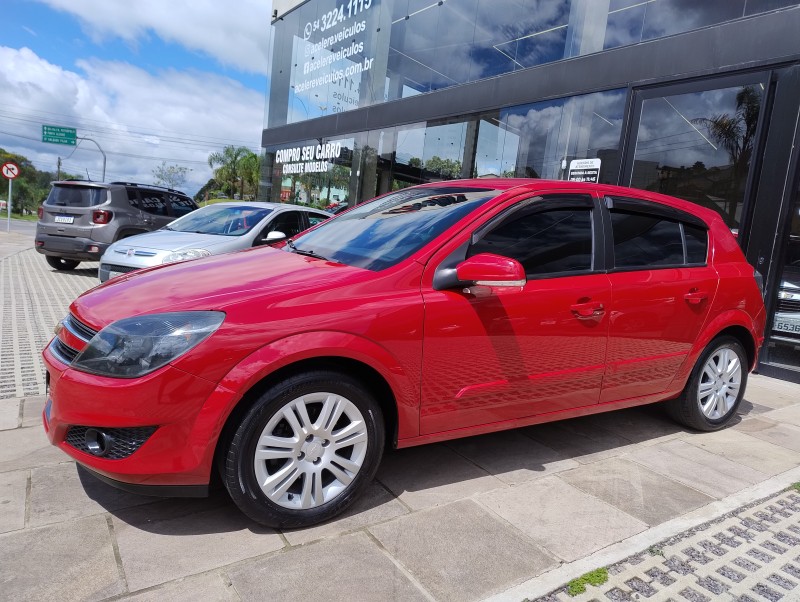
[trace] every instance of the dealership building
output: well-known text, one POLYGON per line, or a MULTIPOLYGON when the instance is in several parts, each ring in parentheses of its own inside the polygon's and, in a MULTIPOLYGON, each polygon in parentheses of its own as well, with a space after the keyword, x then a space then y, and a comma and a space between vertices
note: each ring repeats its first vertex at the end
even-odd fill
POLYGON ((472 177, 518 177, 600 181, 670 194, 713 209, 735 230, 748 259, 764 276, 769 317, 766 342, 759 363, 760 373, 800 383, 800 2, 768 0, 275 0, 271 41, 271 77, 262 142, 265 158, 261 195, 276 201, 352 204, 417 183, 472 177))

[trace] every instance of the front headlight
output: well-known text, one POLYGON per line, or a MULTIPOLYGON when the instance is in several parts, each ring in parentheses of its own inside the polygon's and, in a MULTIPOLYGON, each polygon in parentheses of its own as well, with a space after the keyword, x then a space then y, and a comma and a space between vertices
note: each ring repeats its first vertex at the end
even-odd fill
POLYGON ((181 261, 196 259, 211 255, 211 252, 205 249, 189 249, 187 250, 174 252, 169 254, 162 260, 162 264, 164 264, 181 261))
POLYGON ((200 343, 218 329, 225 317, 225 313, 213 311, 190 311, 145 315, 116 321, 97 333, 75 359, 72 366, 78 370, 104 376, 123 378, 135 378, 152 372, 176 359, 200 343))

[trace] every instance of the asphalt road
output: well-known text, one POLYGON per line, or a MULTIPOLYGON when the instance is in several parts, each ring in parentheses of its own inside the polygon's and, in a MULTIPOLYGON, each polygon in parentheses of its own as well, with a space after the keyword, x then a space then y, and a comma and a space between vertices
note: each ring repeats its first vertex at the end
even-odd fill
MULTIPOLYGON (((36 228, 36 222, 17 219, 10 219, 10 231, 21 234, 27 235, 29 234, 32 238, 35 234, 36 228)), ((2 221, 0 221, 0 230, 7 233, 9 230, 9 221, 6 214, 2 216, 2 221)))

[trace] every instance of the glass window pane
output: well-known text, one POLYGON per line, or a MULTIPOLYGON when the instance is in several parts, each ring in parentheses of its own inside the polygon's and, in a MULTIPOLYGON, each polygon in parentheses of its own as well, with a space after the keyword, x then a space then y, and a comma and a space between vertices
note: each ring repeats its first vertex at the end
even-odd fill
POLYGON ((530 213, 502 224, 490 232, 470 248, 469 257, 481 253, 491 253, 515 259, 521 263, 528 275, 538 275, 591 270, 592 264, 592 244, 591 213, 590 209, 565 209, 530 213))
POLYGON ((683 198, 717 211, 731 228, 739 228, 746 184, 752 161, 757 127, 763 93, 761 86, 755 83, 749 85, 678 95, 646 99, 642 103, 641 115, 636 144, 635 157, 630 186, 683 198))
POLYGON ((704 229, 693 226, 687 224, 683 224, 684 232, 686 243, 687 259, 687 263, 692 264, 706 263, 707 259, 708 235, 704 229))
POLYGON ((616 211, 612 211, 611 215, 614 243, 615 268, 659 266, 675 266, 684 264, 683 245, 679 224, 647 215, 616 211))

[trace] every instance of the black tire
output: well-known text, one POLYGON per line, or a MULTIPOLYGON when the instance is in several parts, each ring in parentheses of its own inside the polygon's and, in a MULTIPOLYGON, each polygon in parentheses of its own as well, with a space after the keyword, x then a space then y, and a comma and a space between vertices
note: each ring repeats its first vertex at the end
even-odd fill
POLYGON ((60 271, 70 271, 75 269, 80 263, 80 261, 61 258, 61 257, 47 255, 45 258, 48 264, 53 268, 60 271))
MULTIPOLYGON (((739 340, 731 336, 721 336, 713 340, 700 355, 683 391, 679 397, 665 402, 666 408, 671 417, 681 424, 700 431, 716 431, 726 426, 735 415, 744 395, 747 382, 749 365, 746 353, 739 340), (739 386, 738 391, 732 400, 733 394, 723 392, 724 399, 705 396, 701 397, 700 390, 701 384, 706 384, 709 390, 717 390, 721 384, 725 385, 725 373, 719 374, 716 383, 705 369, 712 359, 721 359, 721 353, 727 352, 734 355, 739 367, 739 386), (704 407, 703 399, 707 400, 704 407)), ((714 373, 713 366, 719 365, 714 360, 708 369, 714 373)))
POLYGON ((293 376, 266 390, 245 413, 238 424, 231 424, 222 463, 222 479, 235 504, 249 517, 260 524, 277 528, 293 528, 309 526, 329 519, 344 511, 373 479, 383 453, 385 434, 381 409, 369 391, 358 381, 338 372, 319 370, 293 376), (264 435, 272 437, 273 446, 259 446, 259 441, 264 435), (256 461, 256 451, 272 457, 256 461), (345 436, 346 429, 354 431, 353 435, 345 436), (285 417, 294 416, 294 425, 285 417), (333 407, 335 411, 325 412, 326 407, 333 407), (300 416, 305 407, 306 417, 300 416), (336 409, 342 412, 337 419, 336 409), (325 420, 334 422, 326 426, 325 420))

